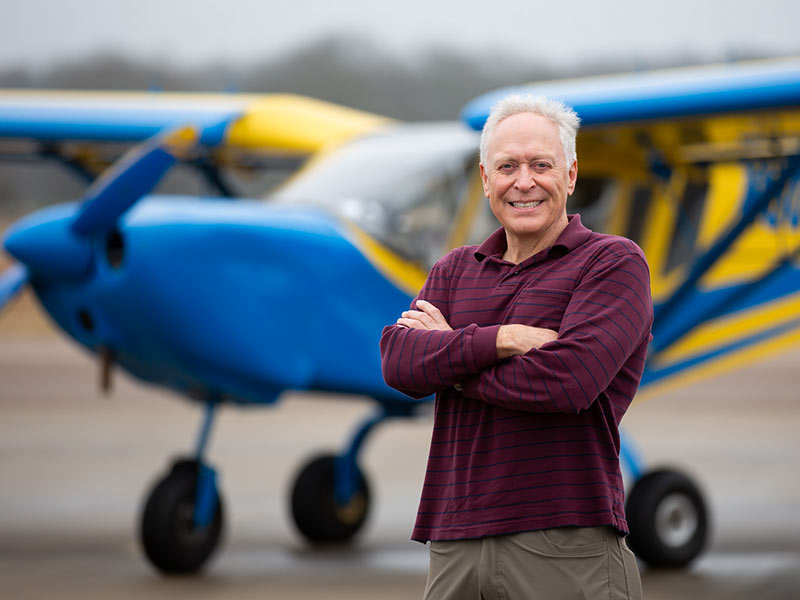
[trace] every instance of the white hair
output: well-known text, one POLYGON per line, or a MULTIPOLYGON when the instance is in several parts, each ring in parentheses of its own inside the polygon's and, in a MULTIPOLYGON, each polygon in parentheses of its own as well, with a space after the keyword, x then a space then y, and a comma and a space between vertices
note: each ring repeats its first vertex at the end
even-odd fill
POLYGON ((548 119, 554 123, 558 129, 567 162, 568 167, 572 165, 576 159, 576 138, 580 123, 580 119, 574 110, 562 102, 554 99, 542 96, 513 94, 503 98, 493 105, 482 131, 480 142, 480 163, 486 166, 489 140, 496 126, 505 119, 514 115, 522 113, 533 113, 548 119))

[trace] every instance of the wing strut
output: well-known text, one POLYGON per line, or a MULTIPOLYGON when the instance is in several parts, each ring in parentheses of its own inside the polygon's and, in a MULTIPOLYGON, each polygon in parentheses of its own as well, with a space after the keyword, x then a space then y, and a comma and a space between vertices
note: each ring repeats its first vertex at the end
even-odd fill
MULTIPOLYGON (((777 177, 769 181, 762 192, 756 192, 751 184, 749 196, 758 193, 753 200, 745 202, 745 209, 739 220, 702 255, 695 260, 686 278, 667 301, 655 308, 655 321, 653 329, 654 338, 652 348, 656 352, 668 347, 689 330, 686 326, 672 327, 674 318, 681 315, 686 299, 696 287, 699 280, 725 253, 738 238, 755 220, 759 214, 763 212, 771 201, 780 194, 789 179, 800 171, 800 155, 793 155, 788 158, 785 166, 777 177)), ((780 270, 779 264, 773 272, 780 270)), ((713 310, 718 311, 720 306, 716 306, 713 310)))

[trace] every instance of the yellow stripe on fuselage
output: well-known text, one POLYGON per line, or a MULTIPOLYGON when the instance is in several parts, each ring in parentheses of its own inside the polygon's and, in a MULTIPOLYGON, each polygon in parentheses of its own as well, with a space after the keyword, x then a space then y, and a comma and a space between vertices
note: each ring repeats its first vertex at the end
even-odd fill
POLYGON ((473 226, 481 206, 486 199, 483 193, 483 185, 477 167, 470 172, 465 201, 458 213, 445 246, 446 251, 466 244, 469 236, 470 230, 473 226))
POLYGON ((354 238, 355 245, 359 248, 370 263, 390 281, 409 296, 416 296, 426 280, 427 272, 415 264, 400 257, 395 253, 383 245, 352 223, 346 222, 348 228, 354 238))
POLYGON ((800 292, 786 298, 759 305, 742 313, 727 316, 701 325, 684 339, 676 343, 659 356, 659 363, 668 364, 680 361, 730 344, 761 331, 778 326, 798 318, 800 314, 800 292))
POLYGON ((729 353, 703 363, 697 367, 691 368, 648 386, 636 395, 636 400, 644 400, 667 393, 684 386, 725 373, 734 369, 752 364, 769 356, 794 347, 800 343, 800 330, 794 329, 787 332, 729 353))

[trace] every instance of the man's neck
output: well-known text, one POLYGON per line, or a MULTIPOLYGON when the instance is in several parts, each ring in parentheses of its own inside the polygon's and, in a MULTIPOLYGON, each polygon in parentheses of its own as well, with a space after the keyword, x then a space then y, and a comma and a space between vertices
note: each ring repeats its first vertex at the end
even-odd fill
POLYGON ((520 263, 541 251, 554 245, 561 234, 568 224, 568 220, 566 216, 541 236, 515 236, 506 229, 506 242, 507 246, 502 256, 503 260, 516 264, 520 263))

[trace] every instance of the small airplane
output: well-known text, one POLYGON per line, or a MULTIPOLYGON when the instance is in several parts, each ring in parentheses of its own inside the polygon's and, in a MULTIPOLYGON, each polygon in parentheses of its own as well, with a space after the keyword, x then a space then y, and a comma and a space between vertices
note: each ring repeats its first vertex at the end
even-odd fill
MULTIPOLYGON (((348 542, 361 529, 370 507, 369 485, 358 461, 365 438, 385 419, 415 415, 430 399, 415 400, 388 388, 382 380, 378 342, 381 330, 409 305, 434 261, 451 247, 479 242, 497 227, 481 189, 477 166, 477 135, 494 100, 512 90, 497 90, 466 105, 461 122, 408 124, 298 96, 131 94, 0 91, 0 138, 28 144, 28 152, 54 158, 90 180, 108 160, 108 143, 136 144, 91 184, 79 202, 48 207, 24 217, 5 233, 5 249, 18 261, 0 276, 0 308, 28 284, 60 329, 99 358, 106 383, 113 366, 197 401, 206 410, 193 455, 174 462, 150 492, 141 519, 140 539, 148 560, 162 573, 186 573, 201 570, 219 544, 225 506, 205 450, 218 405, 274 404, 285 390, 364 395, 376 400, 376 412, 360 424, 339 455, 318 455, 301 470, 292 489, 292 515, 298 530, 312 543, 348 542), (288 158, 304 165, 265 201, 230 198, 223 169, 270 165, 288 158), (162 176, 178 161, 195 167, 217 191, 220 197, 151 195, 162 176)), ((799 198, 800 134, 800 60, 785 60, 550 82, 513 90, 556 96, 576 108, 584 123, 579 139, 580 179, 569 206, 590 228, 630 236, 644 248, 650 262, 656 320, 641 392, 645 395, 800 342, 799 198)), ((699 555, 708 539, 708 509, 698 486, 685 474, 667 468, 648 472, 628 436, 619 452, 632 481, 627 502, 631 547, 650 566, 685 566, 699 555)))

